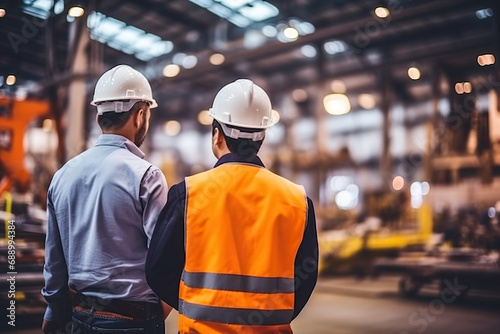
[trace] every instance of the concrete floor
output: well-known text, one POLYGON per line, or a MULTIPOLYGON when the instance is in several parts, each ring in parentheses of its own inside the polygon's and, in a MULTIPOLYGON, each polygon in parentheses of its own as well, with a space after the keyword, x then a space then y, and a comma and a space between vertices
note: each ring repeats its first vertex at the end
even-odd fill
MULTIPOLYGON (((486 334, 496 334, 500 332, 500 296, 471 294, 463 300, 443 300, 437 287, 430 287, 422 291, 417 297, 410 299, 402 299, 397 294, 397 277, 383 277, 375 281, 371 280, 358 281, 352 278, 321 279, 314 293, 309 302, 302 312, 292 324, 295 334, 440 334, 444 333, 465 334, 477 333, 486 334)), ((40 333, 39 326, 41 316, 37 315, 19 324, 14 333, 29 334, 40 333)), ((168 318, 166 324, 168 334, 177 333, 177 315, 175 311, 168 318)))

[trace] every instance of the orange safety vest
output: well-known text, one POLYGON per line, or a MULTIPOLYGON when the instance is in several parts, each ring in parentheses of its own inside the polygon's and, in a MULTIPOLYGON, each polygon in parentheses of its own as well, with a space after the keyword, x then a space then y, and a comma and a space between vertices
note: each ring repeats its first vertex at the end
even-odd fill
POLYGON ((179 334, 200 333, 204 334, 219 333, 293 333, 290 324, 294 309, 294 263, 299 246, 302 241, 307 219, 307 200, 303 188, 259 166, 236 163, 226 163, 206 172, 186 178, 185 250, 186 254, 185 266, 181 278, 179 296, 179 334))

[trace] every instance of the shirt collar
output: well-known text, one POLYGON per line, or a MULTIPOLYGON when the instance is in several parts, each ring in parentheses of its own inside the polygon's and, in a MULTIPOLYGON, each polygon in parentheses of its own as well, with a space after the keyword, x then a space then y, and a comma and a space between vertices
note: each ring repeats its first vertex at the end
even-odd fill
POLYGON ((144 159, 145 155, 132 141, 125 137, 120 135, 112 134, 102 134, 98 139, 95 146, 114 146, 124 148, 140 158, 144 159))
POLYGON ((214 168, 219 166, 225 163, 234 163, 234 162, 251 164, 262 167, 265 167, 263 163, 260 158, 256 155, 242 155, 235 153, 228 153, 220 158, 215 165, 214 168))

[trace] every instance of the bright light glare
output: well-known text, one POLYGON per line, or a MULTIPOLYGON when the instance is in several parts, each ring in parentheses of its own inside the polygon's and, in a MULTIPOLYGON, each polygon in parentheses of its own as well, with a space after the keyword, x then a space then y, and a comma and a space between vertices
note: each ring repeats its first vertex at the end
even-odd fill
POLYGON ((494 218, 496 215, 496 209, 494 207, 490 207, 488 210, 488 217, 490 218, 494 218))
POLYGON ((397 191, 401 190, 404 186, 404 178, 401 176, 397 176, 393 179, 392 186, 393 184, 393 189, 397 191))
POLYGON ((345 93, 346 91, 346 86, 343 81, 339 80, 333 80, 330 85, 331 90, 335 93, 345 93))
POLYGON ((43 122, 43 123, 42 127, 44 131, 49 132, 53 130, 54 128, 54 120, 50 119, 45 119, 43 122))
POLYGON ((2 8, 0 8, 0 18, 5 16, 6 14, 6 10, 2 8))
POLYGON ((344 52, 347 50, 346 44, 344 42, 337 40, 332 40, 334 41, 329 41, 324 43, 323 45, 323 49, 324 49, 326 53, 332 55, 344 52))
POLYGON ((294 89, 292 93, 292 97, 294 101, 299 103, 304 102, 308 99, 308 93, 304 89, 296 88, 298 89, 294 89))
POLYGON ((301 51, 302 55, 308 58, 312 58, 316 57, 317 53, 317 51, 315 47, 311 45, 304 45, 301 47, 301 51))
POLYGON ((495 56, 492 54, 485 54, 483 55, 479 55, 477 59, 478 64, 481 66, 486 66, 495 64, 495 56))
POLYGON ((178 75, 180 71, 180 67, 178 65, 174 64, 169 64, 163 68, 163 75, 166 77, 174 77, 178 75))
POLYGON ((219 65, 223 64, 225 60, 225 56, 223 54, 217 53, 215 53, 210 56, 209 60, 212 65, 219 65))
POLYGON ((330 94, 325 96, 323 100, 324 107, 327 112, 332 115, 343 115, 349 112, 351 108, 350 102, 348 98, 345 94, 330 94))
POLYGON ((197 57, 194 55, 187 55, 182 61, 182 66, 187 69, 191 69, 191 68, 195 67, 198 61, 197 57))
POLYGON ((164 132, 169 136, 175 136, 180 133, 181 129, 181 123, 175 120, 170 120, 172 121, 167 121, 164 126, 164 132))
POLYGON ((209 111, 207 110, 203 110, 201 111, 200 111, 197 118, 199 123, 203 125, 211 125, 213 121, 213 118, 209 115, 209 111))
POLYGON ((376 16, 380 18, 386 18, 388 17, 390 13, 388 9, 384 7, 380 6, 376 8, 375 11, 374 10, 376 16))
POLYGON ((291 40, 293 40, 297 39, 299 35, 297 30, 295 28, 289 27, 283 31, 285 37, 291 40))
POLYGON ((408 70, 408 76, 413 80, 418 80, 420 78, 421 74, 420 70, 418 68, 414 67, 410 67, 408 70))
POLYGON ((430 191, 430 184, 428 182, 424 181, 421 185, 422 189, 422 195, 428 195, 430 191))
POLYGON ((360 106, 364 109, 368 109, 366 110, 373 109, 376 105, 376 100, 373 94, 360 94, 358 98, 358 102, 360 106))
POLYGON ((84 12, 84 9, 82 7, 78 6, 73 6, 75 7, 71 7, 68 11, 68 15, 77 18, 83 16, 84 12))
POLYGON ((14 75, 8 75, 5 82, 8 85, 14 85, 16 81, 16 76, 14 75))

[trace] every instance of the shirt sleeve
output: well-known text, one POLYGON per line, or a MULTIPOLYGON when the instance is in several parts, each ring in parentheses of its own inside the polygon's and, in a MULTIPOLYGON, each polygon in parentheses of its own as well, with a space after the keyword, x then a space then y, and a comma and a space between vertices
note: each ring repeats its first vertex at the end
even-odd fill
POLYGON ((298 250, 295 261, 295 291, 294 314, 292 319, 296 318, 306 304, 310 297, 313 291, 317 281, 318 271, 318 242, 314 209, 312 200, 307 197, 307 202, 308 206, 307 211, 307 223, 303 238, 298 250))
POLYGON ((51 197, 51 193, 49 189, 47 204, 47 225, 45 249, 45 262, 43 270, 45 285, 41 292, 48 304, 43 320, 58 322, 66 321, 68 312, 71 308, 68 291, 68 275, 66 263, 63 251, 61 239, 54 209, 51 197))
POLYGON ((178 309, 179 287, 181 276, 185 262, 184 235, 184 217, 186 197, 185 183, 184 181, 173 186, 168 193, 168 199, 166 204, 159 216, 153 235, 148 252, 146 263, 146 278, 149 285, 158 297, 177 310, 178 309))
POLYGON ((143 209, 143 227, 148 240, 149 245, 155 227, 157 218, 159 215, 167 200, 167 184, 163 174, 156 166, 151 166, 145 174, 141 182, 140 193, 140 198, 143 209))

